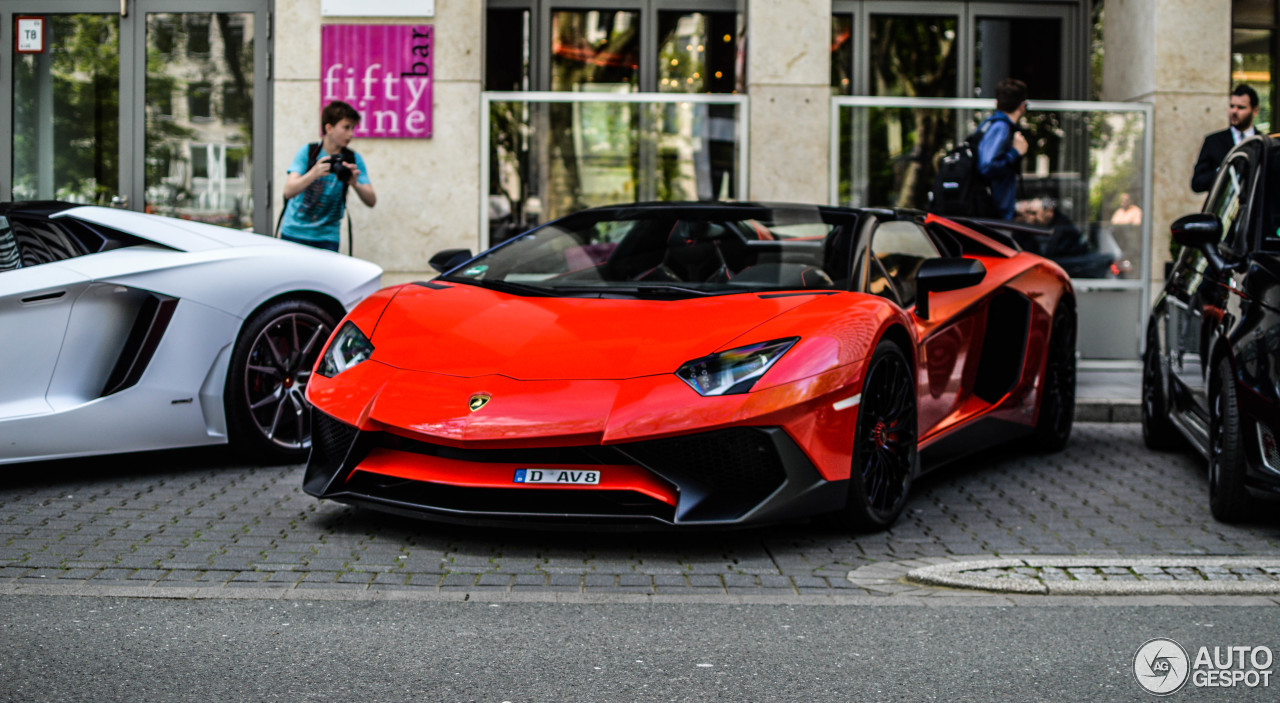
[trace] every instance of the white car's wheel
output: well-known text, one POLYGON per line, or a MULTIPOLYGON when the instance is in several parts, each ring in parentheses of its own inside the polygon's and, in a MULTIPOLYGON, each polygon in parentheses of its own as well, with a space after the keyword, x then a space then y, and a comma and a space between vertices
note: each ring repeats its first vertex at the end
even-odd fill
POLYGON ((255 313, 245 325, 235 345, 228 374, 225 398, 227 420, 232 443, 247 453, 264 459, 293 462, 305 460, 311 441, 309 405, 305 398, 305 388, 316 360, 334 327, 334 317, 314 302, 294 299, 276 302, 255 313))

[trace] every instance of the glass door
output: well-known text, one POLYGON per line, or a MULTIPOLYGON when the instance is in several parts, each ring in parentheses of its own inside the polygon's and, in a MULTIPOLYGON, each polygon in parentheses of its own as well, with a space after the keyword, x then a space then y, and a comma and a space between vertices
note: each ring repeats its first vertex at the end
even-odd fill
POLYGON ((268 59, 269 0, 0 0, 0 42, 13 59, 0 63, 0 137, 12 144, 11 159, 0 159, 0 198, 16 200, 57 200, 115 206, 242 229, 269 232, 267 161, 269 104, 268 59), (16 43, 14 35, 17 17, 38 19, 43 31, 43 51, 30 52, 16 43))
POLYGON ((11 149, 0 173, 0 188, 13 200, 64 200, 81 203, 110 204, 124 196, 120 182, 121 93, 121 42, 118 3, 88 1, 76 3, 77 12, 56 12, 70 3, 45 2, 3 3, 3 46, 10 59, 0 62, 7 105, 0 105, 0 124, 7 124, 11 149), (27 32, 35 32, 35 43, 19 47, 14 34, 19 15, 27 32))
POLYGON ((265 105, 265 79, 258 75, 266 57, 258 55, 263 43, 258 19, 245 2, 223 3, 225 11, 214 3, 201 3, 201 11, 176 11, 173 2, 140 0, 139 29, 145 34, 144 55, 140 56, 145 116, 135 126, 143 128, 141 163, 135 162, 134 181, 141 175, 144 209, 149 212, 241 229, 269 231, 257 222, 257 209, 265 209, 265 193, 255 198, 255 186, 265 182, 264 172, 254 168, 265 161, 265 154, 255 153, 255 145, 267 141, 253 136, 265 133, 265 109, 261 126, 255 130, 256 106, 265 105))

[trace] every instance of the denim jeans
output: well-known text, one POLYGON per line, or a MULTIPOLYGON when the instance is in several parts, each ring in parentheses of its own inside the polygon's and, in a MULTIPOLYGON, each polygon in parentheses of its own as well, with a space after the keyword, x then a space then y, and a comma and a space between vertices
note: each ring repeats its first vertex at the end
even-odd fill
POLYGON ((281 238, 286 241, 331 251, 338 252, 340 245, 340 241, 336 240, 332 241, 313 241, 309 240, 293 239, 282 234, 281 238))

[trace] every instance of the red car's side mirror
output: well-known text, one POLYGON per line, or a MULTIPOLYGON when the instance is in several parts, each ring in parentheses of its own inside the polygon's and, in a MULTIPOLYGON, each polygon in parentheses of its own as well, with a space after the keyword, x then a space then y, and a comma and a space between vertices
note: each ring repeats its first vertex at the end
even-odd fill
POLYGON ((957 257, 929 259, 923 262, 916 274, 916 301, 915 314, 922 319, 929 319, 929 303, 928 296, 930 292, 955 290, 972 286, 982 282, 987 272, 985 266, 978 260, 957 257))

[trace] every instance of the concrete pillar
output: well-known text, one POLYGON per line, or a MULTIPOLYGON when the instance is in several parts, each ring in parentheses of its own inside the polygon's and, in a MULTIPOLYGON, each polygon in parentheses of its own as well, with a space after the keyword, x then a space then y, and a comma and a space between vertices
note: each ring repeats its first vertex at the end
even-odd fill
POLYGON ((747 0, 747 91, 750 98, 749 198, 759 200, 825 203, 829 197, 830 120, 829 89, 831 0, 747 0))
POLYGON ((321 26, 325 23, 356 24, 433 24, 435 29, 433 97, 433 136, 429 139, 355 139, 351 146, 365 158, 379 200, 375 209, 366 208, 353 193, 347 201, 355 232, 355 255, 379 263, 385 270, 384 285, 435 275, 427 263, 433 253, 443 248, 468 247, 476 251, 479 241, 481 135, 479 127, 480 94, 482 89, 483 2, 436 2, 434 18, 322 18, 320 0, 277 0, 274 44, 273 215, 278 217, 287 168, 302 144, 319 140, 321 26))
POLYGON ((1154 173, 1152 203, 1143 203, 1145 216, 1151 218, 1153 235, 1151 265, 1154 294, 1163 282, 1163 267, 1169 259, 1169 225, 1182 214, 1198 211, 1205 197, 1190 190, 1191 173, 1205 134, 1227 127, 1227 109, 1230 84, 1231 0, 1107 0, 1105 7, 1103 101, 1148 101, 1154 104, 1154 173))

